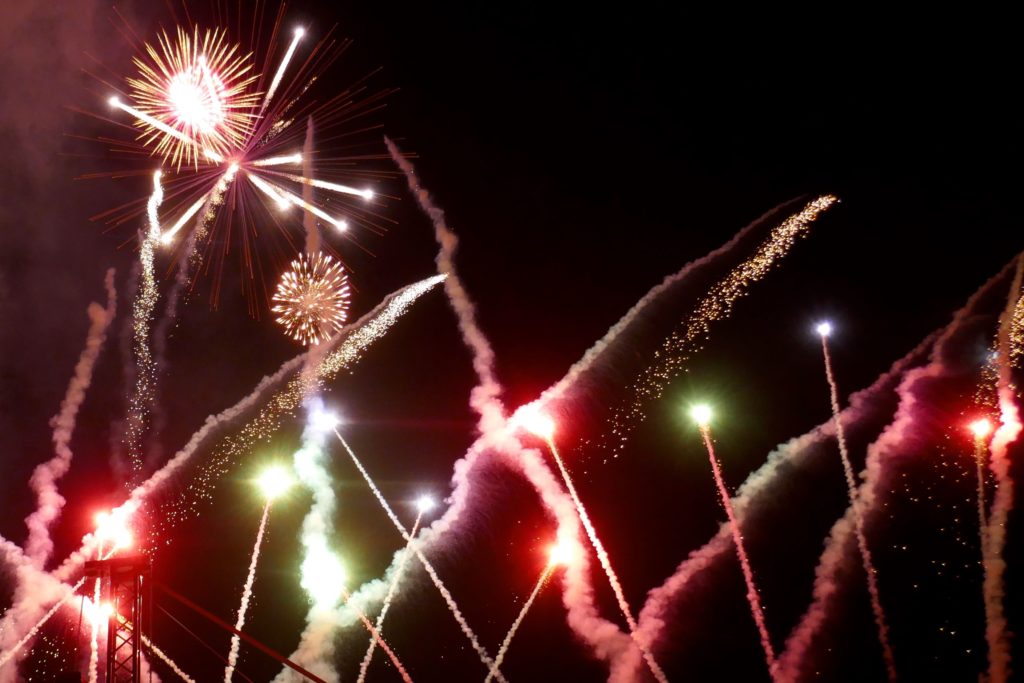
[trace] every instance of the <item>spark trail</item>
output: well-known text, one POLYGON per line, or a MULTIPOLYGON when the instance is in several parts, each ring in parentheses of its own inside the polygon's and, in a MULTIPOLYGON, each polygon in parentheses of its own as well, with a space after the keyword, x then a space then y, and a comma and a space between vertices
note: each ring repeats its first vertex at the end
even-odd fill
MULTIPOLYGON (((264 507, 255 542, 236 620, 235 629, 241 631, 245 625, 246 615, 251 597, 260 551, 273 500, 268 500, 264 507)), ((240 645, 240 638, 236 632, 232 636, 224 678, 225 683, 230 683, 238 660, 240 645)))
POLYGON ((972 423, 970 427, 974 435, 975 447, 974 457, 976 466, 977 488, 977 503, 979 522, 979 541, 983 559, 986 553, 988 523, 987 519, 985 497, 985 470, 988 457, 988 438, 992 431, 991 422, 987 419, 981 419, 972 423))
POLYGON ((984 570, 984 592, 989 666, 988 673, 989 683, 1005 683, 1010 677, 1011 650, 1009 640, 1010 636, 1004 609, 1006 563, 1003 552, 1006 541, 1006 526, 1013 507, 1013 479, 1010 472, 1009 446, 1017 439, 1022 429, 1013 380, 1013 354, 1014 324, 1024 303, 1021 297, 1021 286, 1024 275, 1024 253, 1017 258, 1014 277, 1010 287, 1006 306, 1000 319, 997 362, 997 391, 1001 422, 992 439, 989 466, 995 477, 996 485, 985 541, 984 570))
POLYGON ((161 232, 158 215, 158 209, 163 200, 163 192, 161 184, 161 171, 157 170, 153 177, 154 189, 147 204, 147 213, 149 221, 148 232, 142 242, 139 257, 142 268, 140 286, 133 304, 134 353, 136 366, 136 383, 130 402, 125 436, 131 474, 129 480, 132 485, 136 484, 142 472, 143 464, 142 446, 154 397, 157 378, 156 368, 149 346, 150 324, 154 307, 159 296, 154 273, 154 251, 160 238, 161 232))
POLYGON ((90 323, 85 346, 75 367, 73 376, 68 386, 59 413, 50 421, 54 430, 52 438, 55 454, 53 458, 35 468, 29 483, 36 495, 37 509, 26 520, 29 536, 25 546, 27 555, 32 558, 38 568, 42 568, 53 552, 53 542, 50 536, 50 527, 59 516, 66 501, 58 491, 57 483, 69 470, 73 457, 70 442, 75 429, 77 415, 92 381, 93 370, 106 339, 107 331, 116 314, 116 292, 114 286, 114 269, 108 269, 105 278, 107 301, 105 308, 96 303, 91 303, 88 308, 90 323))
MULTIPOLYGON (((88 677, 89 683, 97 683, 98 677, 98 668, 99 646, 98 640, 100 620, 97 613, 92 620, 91 626, 90 649, 90 653, 88 671, 88 677)), ((94 590, 93 605, 95 609, 99 609, 101 593, 101 582, 98 577, 95 581, 94 590)))
MULTIPOLYGON (((388 591, 383 601, 381 609, 375 624, 376 631, 382 634, 384 621, 389 610, 408 560, 412 553, 411 547, 416 538, 424 512, 422 507, 418 513, 413 526, 410 532, 400 561, 389 585, 388 591)), ((360 666, 357 683, 364 683, 377 643, 377 639, 371 637, 368 647, 360 666)))
POLYGON ((31 640, 37 635, 42 626, 46 624, 63 605, 74 596, 79 587, 84 583, 85 579, 81 578, 72 588, 62 587, 66 592, 64 596, 59 600, 15 643, 7 650, 0 654, 0 670, 31 640))
POLYGON ((830 400, 838 446, 849 496, 851 510, 853 515, 856 540, 866 578, 872 611, 877 630, 878 639, 882 649, 888 680, 893 683, 897 680, 895 661, 890 641, 886 616, 882 604, 877 579, 877 573, 873 563, 864 528, 864 519, 860 501, 857 494, 857 483, 850 459, 841 414, 838 389, 834 374, 828 342, 831 326, 827 323, 822 323, 817 327, 821 340, 825 372, 830 391, 830 400))
POLYGON ((740 526, 714 450, 710 429, 708 413, 698 414, 695 408, 695 416, 709 457, 722 505, 727 515, 734 545, 741 567, 747 590, 746 594, 754 621, 757 627, 768 670, 773 680, 777 680, 775 651, 772 646, 751 565, 745 549, 740 526))
POLYGON ((510 646, 512 640, 543 587, 547 582, 557 565, 554 561, 550 561, 545 567, 533 589, 503 640, 494 661, 494 665, 486 678, 484 683, 490 683, 495 673, 501 666, 510 646))
POLYGON ((355 612, 357 616, 369 633, 374 642, 378 644, 387 655, 396 668, 404 683, 412 683, 412 680, 404 666, 392 649, 384 639, 382 635, 361 610, 352 603, 352 596, 348 591, 342 588, 341 592, 342 598, 346 605, 355 612))
MULTIPOLYGON (((440 593, 464 634, 484 665, 489 671, 494 668, 494 662, 480 643, 475 633, 470 627, 453 597, 417 544, 410 544, 437 589, 440 593)), ((357 468, 389 518, 405 540, 409 543, 413 538, 407 531, 382 494, 354 452, 338 430, 334 427, 334 433, 357 468)), ((508 683, 499 671, 495 671, 496 678, 503 683, 508 683)))
POLYGON ((638 626, 627 601, 617 575, 611 565, 610 559, 575 488, 568 471, 554 442, 552 430, 548 430, 544 437, 558 467, 584 528, 616 597, 618 605, 629 626, 631 636, 641 652, 644 660, 651 672, 660 683, 667 683, 667 678, 638 632, 638 626))

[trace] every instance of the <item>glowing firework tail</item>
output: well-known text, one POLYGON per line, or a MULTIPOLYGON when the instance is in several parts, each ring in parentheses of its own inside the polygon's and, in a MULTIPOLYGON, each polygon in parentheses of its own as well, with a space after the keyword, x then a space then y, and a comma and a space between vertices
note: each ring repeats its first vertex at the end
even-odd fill
MULTIPOLYGON (((89 683, 97 683, 98 677, 98 668, 99 646, 98 640, 100 624, 100 620, 95 614, 91 624, 89 667, 88 665, 88 677, 89 683)), ((93 604, 97 609, 100 604, 101 588, 100 578, 96 578, 94 586, 94 591, 93 604)))
POLYGON ((150 323, 158 295, 154 269, 154 251, 160 236, 158 210, 163 198, 160 171, 155 171, 153 179, 154 189, 147 205, 149 228, 140 248, 141 280, 133 306, 134 353, 136 368, 136 382, 129 405, 125 437, 131 470, 131 484, 135 484, 142 471, 143 465, 142 445, 155 393, 157 375, 149 344, 150 323))
POLYGON ((667 683, 666 676, 651 654, 646 644, 642 642, 637 631, 637 624, 625 596, 617 575, 611 565, 609 556, 600 540, 574 485, 550 433, 546 440, 589 539, 594 548, 600 563, 613 590, 620 610, 626 620, 633 638, 643 655, 644 660, 654 676, 661 683, 667 683))
POLYGON ((521 609, 502 642, 494 661, 494 664, 484 683, 489 683, 503 662, 514 636, 541 590, 548 580, 551 574, 557 565, 552 562, 547 565, 541 574, 533 590, 521 609))
POLYGON ((372 640, 377 643, 389 658, 396 668, 404 683, 413 683, 404 666, 392 649, 384 639, 382 635, 361 610, 352 603, 352 596, 342 587, 342 598, 347 605, 355 612, 359 619, 370 634, 372 640))
POLYGON ((260 116, 264 113, 268 105, 273 98, 280 84, 284 74, 294 54, 297 46, 304 34, 304 30, 298 27, 294 32, 292 41, 287 50, 278 69, 275 74, 262 102, 260 110, 260 116))
POLYGON ((977 503, 979 522, 979 541, 983 559, 986 555, 987 535, 988 525, 985 498, 985 471, 988 458, 988 439, 992 430, 991 424, 986 418, 972 423, 971 428, 974 434, 975 446, 974 456, 976 467, 977 489, 977 503))
MULTIPOLYGON (((306 254, 312 256, 320 251, 320 234, 312 213, 307 211, 303 213, 303 227, 306 234, 306 254)), ((306 132, 302 156, 303 174, 308 177, 312 177, 313 173, 314 131, 313 116, 307 118, 306 132)), ((302 200, 307 205, 312 205, 313 199, 312 185, 305 185, 302 190, 302 200)))
POLYGON ((55 454, 50 460, 36 467, 30 480, 30 486, 36 494, 37 508, 26 520, 29 534, 25 547, 28 555, 42 569, 54 549, 50 536, 50 526, 61 513, 65 500, 58 491, 57 481, 69 471, 73 455, 69 445, 75 429, 77 414, 92 380, 93 370, 106 338, 107 331, 115 315, 116 307, 116 292, 114 286, 114 269, 109 269, 106 274, 105 283, 107 302, 105 308, 94 302, 87 307, 90 323, 85 346, 75 367, 73 376, 68 386, 59 412, 51 421, 55 454))
POLYGON ((983 590, 984 594, 989 665, 988 683, 1005 683, 1010 677, 1011 652, 1007 622, 1004 610, 1006 561, 1003 556, 1008 518, 1013 506, 1013 479, 1010 472, 1009 447, 1019 436, 1022 426, 1013 383, 1012 344, 1015 333, 1014 323, 1024 302, 1021 296, 1021 286, 1024 275, 1024 253, 1017 258, 1014 277, 1010 287, 1006 307, 1000 319, 997 364, 998 373, 997 386, 1001 424, 993 436, 990 448, 990 468, 996 480, 996 484, 985 542, 983 590))
MULTIPOLYGON (((389 610, 408 560, 412 553, 411 546, 415 541, 424 512, 420 509, 410 533, 400 561, 393 575, 386 595, 382 604, 381 610, 376 620, 375 628, 378 633, 382 635, 384 620, 389 610)), ((357 683, 363 683, 377 645, 377 638, 371 637, 368 647, 360 666, 357 683)))
MULTIPOLYGON (((28 630, 22 638, 0 654, 0 670, 31 640, 38 634, 40 628, 69 600, 75 595, 75 591, 83 584, 85 579, 81 578, 72 588, 61 587, 66 591, 64 596, 55 603, 43 616, 39 621, 28 630)), ((7 680, 5 675, 3 680, 7 680)))
POLYGON ((306 345, 316 345, 326 339, 343 326, 348 314, 350 291, 347 274, 342 265, 328 255, 317 252, 303 255, 291 263, 291 270, 284 273, 272 298, 273 303, 272 312, 278 315, 276 320, 292 338, 306 345))
MULTIPOLYGON (((268 500, 264 507, 255 542, 236 620, 235 625, 235 630, 242 630, 245 624, 247 611, 251 597, 260 551, 272 503, 272 500, 268 500)), ((224 678, 225 683, 230 683, 238 660, 240 645, 240 637, 233 633, 224 678)))
POLYGON ((829 334, 831 329, 828 323, 823 323, 817 327, 821 340, 826 377, 830 390, 830 399, 837 440, 853 516, 857 544, 866 577, 871 606, 884 659, 888 678, 891 683, 897 681, 897 676, 894 657, 889 638, 886 616, 882 604, 877 581, 877 573, 873 564, 864 529, 864 520, 857 494, 857 484, 849 456, 841 415, 837 384, 834 375, 828 341, 829 334))
POLYGON ((148 649, 169 667, 179 678, 187 683, 195 683, 195 680, 189 676, 181 669, 179 665, 175 662, 158 647, 144 634, 140 634, 143 645, 148 649))
MULTIPOLYGON (((416 544, 410 544, 436 587, 445 601, 464 634, 470 642, 482 662, 489 671, 493 668, 493 661, 480 643, 476 635, 470 627, 450 592, 440 579, 433 567, 416 544)), ((356 455, 336 428, 334 433, 348 454, 391 521, 408 544, 412 539, 356 455)), ((500 671, 494 674, 500 682, 507 683, 500 671)))
POLYGON ((709 457, 722 505, 727 515, 735 549, 740 563, 747 590, 746 594, 754 621, 758 630, 768 669, 773 679, 776 679, 776 663, 774 650, 771 643, 753 573, 746 551, 738 518, 737 518, 714 451, 709 425, 706 419, 699 420, 700 431, 709 457))

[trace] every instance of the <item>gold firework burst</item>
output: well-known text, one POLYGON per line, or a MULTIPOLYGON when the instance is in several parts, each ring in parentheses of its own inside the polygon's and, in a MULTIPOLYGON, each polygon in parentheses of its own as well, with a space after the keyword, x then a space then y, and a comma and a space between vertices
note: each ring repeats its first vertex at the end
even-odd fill
POLYGON ((303 254, 291 264, 291 270, 284 273, 272 298, 274 305, 271 310, 279 316, 275 320, 283 326, 287 334, 302 344, 315 345, 328 338, 347 321, 350 292, 347 275, 343 266, 330 256, 318 252, 312 255, 303 254))
POLYGON ((224 30, 200 32, 197 27, 190 33, 178 26, 175 41, 165 32, 158 37, 158 45, 145 45, 145 56, 133 59, 139 71, 138 78, 128 78, 134 108, 143 115, 137 119, 136 125, 142 129, 142 140, 168 162, 178 167, 184 164, 196 166, 201 158, 222 158, 242 145, 252 129, 261 94, 248 91, 258 77, 253 71, 250 55, 241 53, 238 45, 228 43, 224 30))

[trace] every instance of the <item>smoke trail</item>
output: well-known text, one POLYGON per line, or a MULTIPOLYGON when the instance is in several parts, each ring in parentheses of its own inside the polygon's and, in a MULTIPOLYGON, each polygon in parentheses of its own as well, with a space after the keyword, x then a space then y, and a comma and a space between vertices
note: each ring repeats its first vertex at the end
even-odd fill
POLYGON ((423 211, 430 217, 435 229, 435 237, 440 247, 436 260, 438 271, 448 276, 445 282, 445 290, 458 319, 459 327, 464 341, 471 351, 473 367, 479 379, 479 385, 472 390, 470 404, 480 415, 479 429, 484 433, 504 427, 505 413, 503 405, 499 398, 502 389, 494 373, 494 353, 489 342, 477 323, 475 307, 455 269, 454 260, 459 238, 447 227, 443 211, 434 205, 428 191, 421 186, 412 166, 389 138, 385 137, 385 142, 394 161, 406 176, 410 189, 423 211))
POLYGON ((1024 253, 1018 257, 1005 309, 1000 319, 997 362, 998 376, 997 387, 1001 424, 994 434, 990 449, 990 466, 997 483, 993 499, 984 548, 984 592, 989 665, 988 675, 990 683, 1004 683, 1009 679, 1011 656, 1008 627, 1004 611, 1005 584, 1004 577, 1006 566, 1003 551, 1006 541, 1006 525, 1013 506, 1013 480, 1010 472, 1009 447, 1018 437, 1022 429, 1012 376, 1012 330, 1017 311, 1022 306, 1021 285, 1024 274, 1024 253))
MULTIPOLYGON (((294 470, 299 481, 311 491, 313 503, 301 526, 300 541, 303 553, 300 582, 311 603, 307 618, 307 625, 301 637, 299 646, 292 658, 297 663, 330 681, 338 681, 338 674, 333 665, 334 637, 337 626, 332 610, 339 596, 333 589, 324 587, 323 582, 343 582, 345 578, 328 576, 332 552, 330 546, 337 502, 330 473, 328 469, 329 456, 325 448, 325 435, 323 430, 309 423, 303 431, 301 448, 294 454, 294 470)), ((307 405, 318 411, 319 398, 312 398, 307 405)))
POLYGON ((822 333, 821 338, 826 376, 830 389, 830 400, 836 435, 850 501, 850 509, 853 515, 856 540, 866 577, 871 606, 878 633, 878 638, 881 645, 889 683, 895 683, 897 676, 894 657, 889 638, 886 616, 882 606, 875 568, 873 564, 864 529, 864 518, 857 495, 857 484, 850 461, 841 416, 837 384, 834 376, 827 338, 827 333, 822 333))
MULTIPOLYGON (((947 351, 975 318, 978 304, 1007 273, 1005 267, 1002 272, 983 285, 954 316, 952 321, 937 338, 927 365, 909 370, 905 373, 898 386, 899 405, 894 420, 868 448, 863 480, 858 489, 857 498, 862 511, 873 510, 882 483, 883 463, 893 458, 907 443, 912 443, 915 423, 921 419, 918 389, 955 372, 947 357, 947 351)), ((788 638, 785 650, 779 660, 782 681, 796 681, 809 650, 826 619, 834 597, 838 591, 840 578, 850 545, 855 533, 854 513, 851 507, 833 526, 815 572, 811 604, 788 638)))
MULTIPOLYGON (((353 605, 351 608, 356 614, 364 626, 370 634, 372 640, 379 645, 395 666, 404 683, 413 683, 405 667, 377 629, 369 620, 363 612, 353 605)), ((351 602, 351 594, 342 587, 342 597, 346 605, 351 602)))
POLYGON ((743 541, 741 529, 736 515, 715 454, 710 429, 707 424, 702 424, 700 430, 710 461, 723 508, 726 512, 735 550, 739 560, 747 590, 746 596, 750 605, 751 612, 758 630, 768 669, 773 681, 776 677, 776 658, 769 634, 750 562, 743 541))
MULTIPOLYGON (((378 633, 382 633, 384 621, 396 592, 406 564, 412 553, 411 546, 415 541, 420 525, 423 514, 421 509, 408 536, 408 540, 402 551, 401 560, 393 573, 387 593, 383 601, 381 609, 376 621, 375 628, 378 633)), ((376 638, 371 637, 368 647, 360 666, 357 683, 363 683, 373 656, 377 642, 376 638)))
POLYGON ((633 638, 640 650, 647 665, 659 683, 667 683, 666 676, 651 654, 647 646, 640 638, 637 632, 638 626, 626 599, 618 577, 611 565, 609 557, 599 538, 558 451, 553 439, 549 437, 547 443, 552 453, 589 539, 594 548, 600 563, 614 592, 619 607, 626 620, 633 638))
POLYGON ((975 440, 975 454, 977 482, 977 504, 979 520, 979 540, 983 559, 986 554, 988 521, 987 520, 985 497, 985 469, 988 452, 987 444, 984 436, 978 435, 975 440))
POLYGON ((50 460, 36 467, 30 479, 30 486, 36 495, 37 509, 25 520, 29 533, 25 548, 27 554, 41 569, 53 552, 53 542, 49 534, 50 527, 60 514, 66 501, 58 492, 57 483, 69 470, 73 456, 70 446, 76 423, 77 414, 92 380, 93 369, 104 344, 108 328, 115 315, 116 303, 116 292, 114 286, 114 269, 108 269, 105 278, 107 301, 105 309, 96 303, 91 303, 88 308, 90 323, 85 346, 80 356, 62 402, 60 411, 51 421, 55 454, 50 460))
MULTIPOLYGON (((195 681, 182 670, 179 665, 168 656, 158 647, 143 633, 141 637, 142 642, 148 649, 168 666, 179 678, 187 683, 195 683, 195 681)), ((142 680, 147 680, 147 676, 144 674, 139 678, 142 680)))
MULTIPOLYGON (((239 631, 243 629, 252 591, 261 546, 272 503, 269 499, 264 508, 252 554, 247 576, 243 589, 241 601, 236 620, 235 629, 239 631)), ((236 632, 232 636, 224 679, 225 683, 230 683, 237 663, 240 645, 240 638, 236 632)))
POLYGON ((490 683, 503 661, 506 655, 512 640, 514 636, 538 595, 550 576, 556 565, 553 563, 549 563, 541 574, 533 590, 521 609, 505 637, 494 660, 494 664, 484 683, 490 683))
MULTIPOLYGON (((306 131, 302 155, 302 173, 305 178, 315 177, 312 163, 314 150, 314 127, 313 116, 308 116, 307 121, 306 131)), ((306 253, 312 255, 320 252, 320 233, 314 215, 309 211, 303 211, 303 225, 306 235, 306 253)), ((306 205, 312 205, 313 199, 313 187, 304 183, 302 190, 302 198, 306 205)))
MULTIPOLYGON (((335 434, 359 471, 389 518, 402 536, 417 555, 435 586, 442 596, 461 629, 484 664, 489 670, 493 668, 493 662, 462 614, 453 597, 421 550, 418 544, 411 543, 412 538, 405 528, 363 466, 361 462, 337 429, 334 429, 335 434)), ((497 680, 507 683, 500 672, 496 672, 497 680)))

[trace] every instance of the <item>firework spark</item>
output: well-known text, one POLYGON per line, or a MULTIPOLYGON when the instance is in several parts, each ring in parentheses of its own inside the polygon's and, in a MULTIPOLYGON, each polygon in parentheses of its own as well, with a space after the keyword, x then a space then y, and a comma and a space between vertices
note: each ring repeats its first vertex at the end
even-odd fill
POLYGON ((287 334, 301 343, 313 346, 328 338, 342 326, 347 318, 350 291, 347 275, 342 265, 329 256, 318 252, 313 255, 302 255, 292 263, 292 269, 283 275, 273 296, 274 305, 272 311, 278 315, 277 322, 283 326, 287 334))
POLYGON ((837 383, 834 375, 828 341, 832 328, 830 323, 824 321, 815 328, 821 339, 825 372, 830 391, 830 400, 839 451, 852 512, 853 512, 858 549, 866 576, 871 606, 886 667, 887 675, 890 683, 894 683, 897 679, 894 657, 889 637, 886 617, 882 604, 877 579, 877 573, 873 563, 864 528, 864 517, 857 491, 857 481, 850 461, 841 414, 837 383))
POLYGON ((773 680, 777 679, 775 654, 769 635, 753 573, 743 540, 741 530, 715 454, 710 430, 711 410, 707 405, 701 404, 691 408, 691 415, 699 428, 709 457, 722 505, 726 512, 735 547, 746 585, 748 599, 753 617, 758 630, 768 669, 773 680))
POLYGON ((157 46, 145 45, 146 56, 133 59, 138 71, 137 77, 128 79, 136 117, 142 140, 171 165, 179 167, 183 164, 197 166, 201 159, 219 160, 242 145, 253 128, 253 118, 249 111, 259 102, 260 94, 248 90, 258 80, 249 55, 242 54, 238 45, 229 44, 224 30, 201 32, 196 26, 191 33, 179 27, 173 40, 166 32, 159 34, 157 46))

